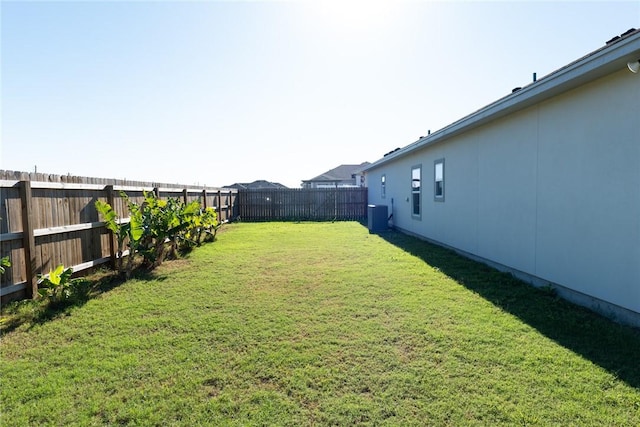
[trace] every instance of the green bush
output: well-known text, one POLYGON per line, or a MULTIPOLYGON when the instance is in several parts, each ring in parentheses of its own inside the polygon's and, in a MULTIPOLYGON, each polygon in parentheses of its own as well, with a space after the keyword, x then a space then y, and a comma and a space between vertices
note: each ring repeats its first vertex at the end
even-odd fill
POLYGON ((176 257, 178 252, 189 250, 205 241, 213 240, 219 224, 215 210, 211 208, 202 208, 200 202, 196 201, 186 204, 178 198, 170 198, 166 200, 159 199, 154 193, 144 191, 144 201, 140 204, 133 201, 122 191, 120 196, 125 199, 130 213, 129 223, 119 220, 113 208, 107 203, 100 201, 96 201, 96 208, 103 217, 109 230, 113 232, 117 239, 118 245, 118 271, 123 272, 122 257, 125 244, 129 249, 129 258, 124 269, 126 276, 130 276, 135 254, 140 254, 143 259, 143 265, 150 269, 157 267, 168 257, 176 257))
POLYGON ((73 269, 71 268, 65 268, 63 264, 60 264, 55 270, 51 270, 48 275, 39 275, 38 285, 39 287, 38 292, 40 296, 49 299, 50 302, 57 303, 71 299, 78 285, 85 282, 85 279, 81 278, 72 279, 73 269))

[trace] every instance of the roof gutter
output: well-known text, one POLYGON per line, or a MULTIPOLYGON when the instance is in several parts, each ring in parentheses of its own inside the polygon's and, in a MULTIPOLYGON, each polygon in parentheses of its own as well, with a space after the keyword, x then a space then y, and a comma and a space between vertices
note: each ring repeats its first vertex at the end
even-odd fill
POLYGON ((508 95, 417 141, 374 162, 361 170, 365 172, 405 156, 417 150, 451 138, 504 116, 508 115, 575 88, 591 81, 627 67, 626 62, 640 60, 640 29, 635 32, 599 49, 508 95))

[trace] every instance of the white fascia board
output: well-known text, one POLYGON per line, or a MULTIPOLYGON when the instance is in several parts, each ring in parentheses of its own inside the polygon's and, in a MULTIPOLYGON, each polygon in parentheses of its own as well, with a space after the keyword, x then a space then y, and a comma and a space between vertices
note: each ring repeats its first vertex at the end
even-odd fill
POLYGON ((526 108, 573 89, 586 83, 627 67, 626 62, 640 60, 640 31, 635 34, 625 37, 559 69, 524 87, 516 92, 512 93, 413 143, 376 161, 362 170, 366 172, 425 147, 445 140, 499 118, 526 108))

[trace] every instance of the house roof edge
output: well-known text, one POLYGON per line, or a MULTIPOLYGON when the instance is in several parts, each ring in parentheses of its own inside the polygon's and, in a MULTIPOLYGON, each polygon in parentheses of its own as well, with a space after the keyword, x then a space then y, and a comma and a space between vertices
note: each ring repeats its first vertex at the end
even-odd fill
POLYGON ((625 67, 627 62, 640 59, 640 28, 631 33, 590 53, 585 56, 562 67, 516 91, 505 96, 448 125, 443 128, 404 147, 397 151, 393 152, 363 168, 364 172, 371 170, 423 148, 448 139, 463 132, 467 131, 509 114, 536 104, 546 99, 553 97, 625 67))

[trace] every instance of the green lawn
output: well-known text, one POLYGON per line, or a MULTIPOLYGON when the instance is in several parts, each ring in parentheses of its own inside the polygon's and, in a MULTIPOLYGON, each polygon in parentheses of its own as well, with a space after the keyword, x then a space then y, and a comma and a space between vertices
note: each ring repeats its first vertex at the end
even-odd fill
POLYGON ((640 426, 640 336, 636 330, 619 326, 497 272, 442 249, 394 232, 372 235, 359 223, 245 223, 225 226, 216 243, 197 249, 187 259, 166 263, 153 274, 116 286, 83 304, 67 309, 51 320, 27 323, 4 335, 0 350, 1 425, 364 425, 551 425, 640 426))

